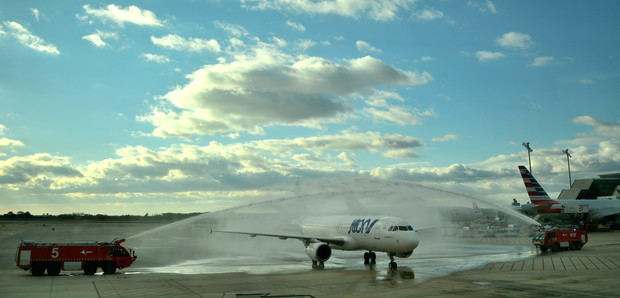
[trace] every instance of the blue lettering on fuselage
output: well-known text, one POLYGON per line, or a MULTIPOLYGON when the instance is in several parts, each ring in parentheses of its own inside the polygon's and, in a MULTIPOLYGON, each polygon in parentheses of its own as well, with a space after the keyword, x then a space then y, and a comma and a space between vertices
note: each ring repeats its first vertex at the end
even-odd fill
POLYGON ((349 229, 348 234, 354 233, 363 234, 369 234, 372 228, 378 221, 378 219, 356 219, 352 221, 352 222, 349 229))

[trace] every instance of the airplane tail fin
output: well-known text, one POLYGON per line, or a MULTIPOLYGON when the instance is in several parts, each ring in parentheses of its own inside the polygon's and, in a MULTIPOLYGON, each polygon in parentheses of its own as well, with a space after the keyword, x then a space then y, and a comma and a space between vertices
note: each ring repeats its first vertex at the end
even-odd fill
POLYGON ((538 205, 547 204, 556 202, 555 200, 551 199, 542 187, 528 170, 525 166, 518 166, 524 183, 530 199, 533 204, 538 205))

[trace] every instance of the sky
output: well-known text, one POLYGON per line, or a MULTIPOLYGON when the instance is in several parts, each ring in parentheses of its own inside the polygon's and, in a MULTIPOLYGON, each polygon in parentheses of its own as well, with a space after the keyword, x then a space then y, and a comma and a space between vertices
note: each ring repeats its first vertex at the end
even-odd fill
POLYGON ((409 181, 509 204, 513 197, 524 204, 528 199, 516 166, 529 163, 523 141, 532 146, 532 172, 552 196, 569 185, 565 149, 570 149, 572 179, 596 177, 600 173, 620 172, 620 33, 620 1, 569 1, 275 0, 98 2, 62 1, 4 1, 0 3, 0 212, 123 214, 214 211, 246 203, 254 198, 282 196, 276 189, 318 179, 365 178, 409 181))

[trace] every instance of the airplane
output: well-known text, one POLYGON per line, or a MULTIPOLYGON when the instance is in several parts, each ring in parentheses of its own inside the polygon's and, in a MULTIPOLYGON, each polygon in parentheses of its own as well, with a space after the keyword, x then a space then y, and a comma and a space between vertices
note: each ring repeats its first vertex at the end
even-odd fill
POLYGON ((531 202, 535 205, 539 214, 552 213, 562 213, 587 214, 588 219, 595 220, 605 219, 616 216, 620 213, 620 200, 615 199, 603 200, 588 199, 586 200, 554 200, 550 198, 542 187, 528 170, 525 166, 518 166, 531 202))
POLYGON ((390 258, 389 269, 398 269, 393 257, 408 258, 412 254, 414 249, 418 246, 420 240, 415 229, 403 219, 395 217, 383 216, 323 216, 321 217, 308 217, 300 219, 295 225, 300 228, 300 233, 296 234, 252 232, 245 231, 215 230, 215 232, 240 234, 245 234, 254 237, 259 236, 276 237, 283 240, 288 239, 300 239, 305 247, 305 251, 311 260, 313 269, 324 269, 324 262, 330 258, 333 249, 352 251, 353 250, 365 250, 364 257, 364 264, 376 264, 376 252, 386 252, 390 258))

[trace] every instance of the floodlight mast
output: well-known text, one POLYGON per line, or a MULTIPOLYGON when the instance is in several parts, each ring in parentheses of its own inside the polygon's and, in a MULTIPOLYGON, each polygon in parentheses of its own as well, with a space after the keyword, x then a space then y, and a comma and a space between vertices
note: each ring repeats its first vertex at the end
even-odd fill
POLYGON ((568 147, 567 149, 561 151, 565 154, 566 154, 568 167, 569 181, 569 188, 572 184, 572 181, 570 167, 570 158, 572 158, 572 156, 569 152, 569 151, 568 147))
POLYGON ((523 142, 522 144, 528 151, 528 155, 529 169, 530 173, 533 173, 531 163, 531 158, 530 153, 534 151, 533 150, 530 146, 530 142, 523 142))

